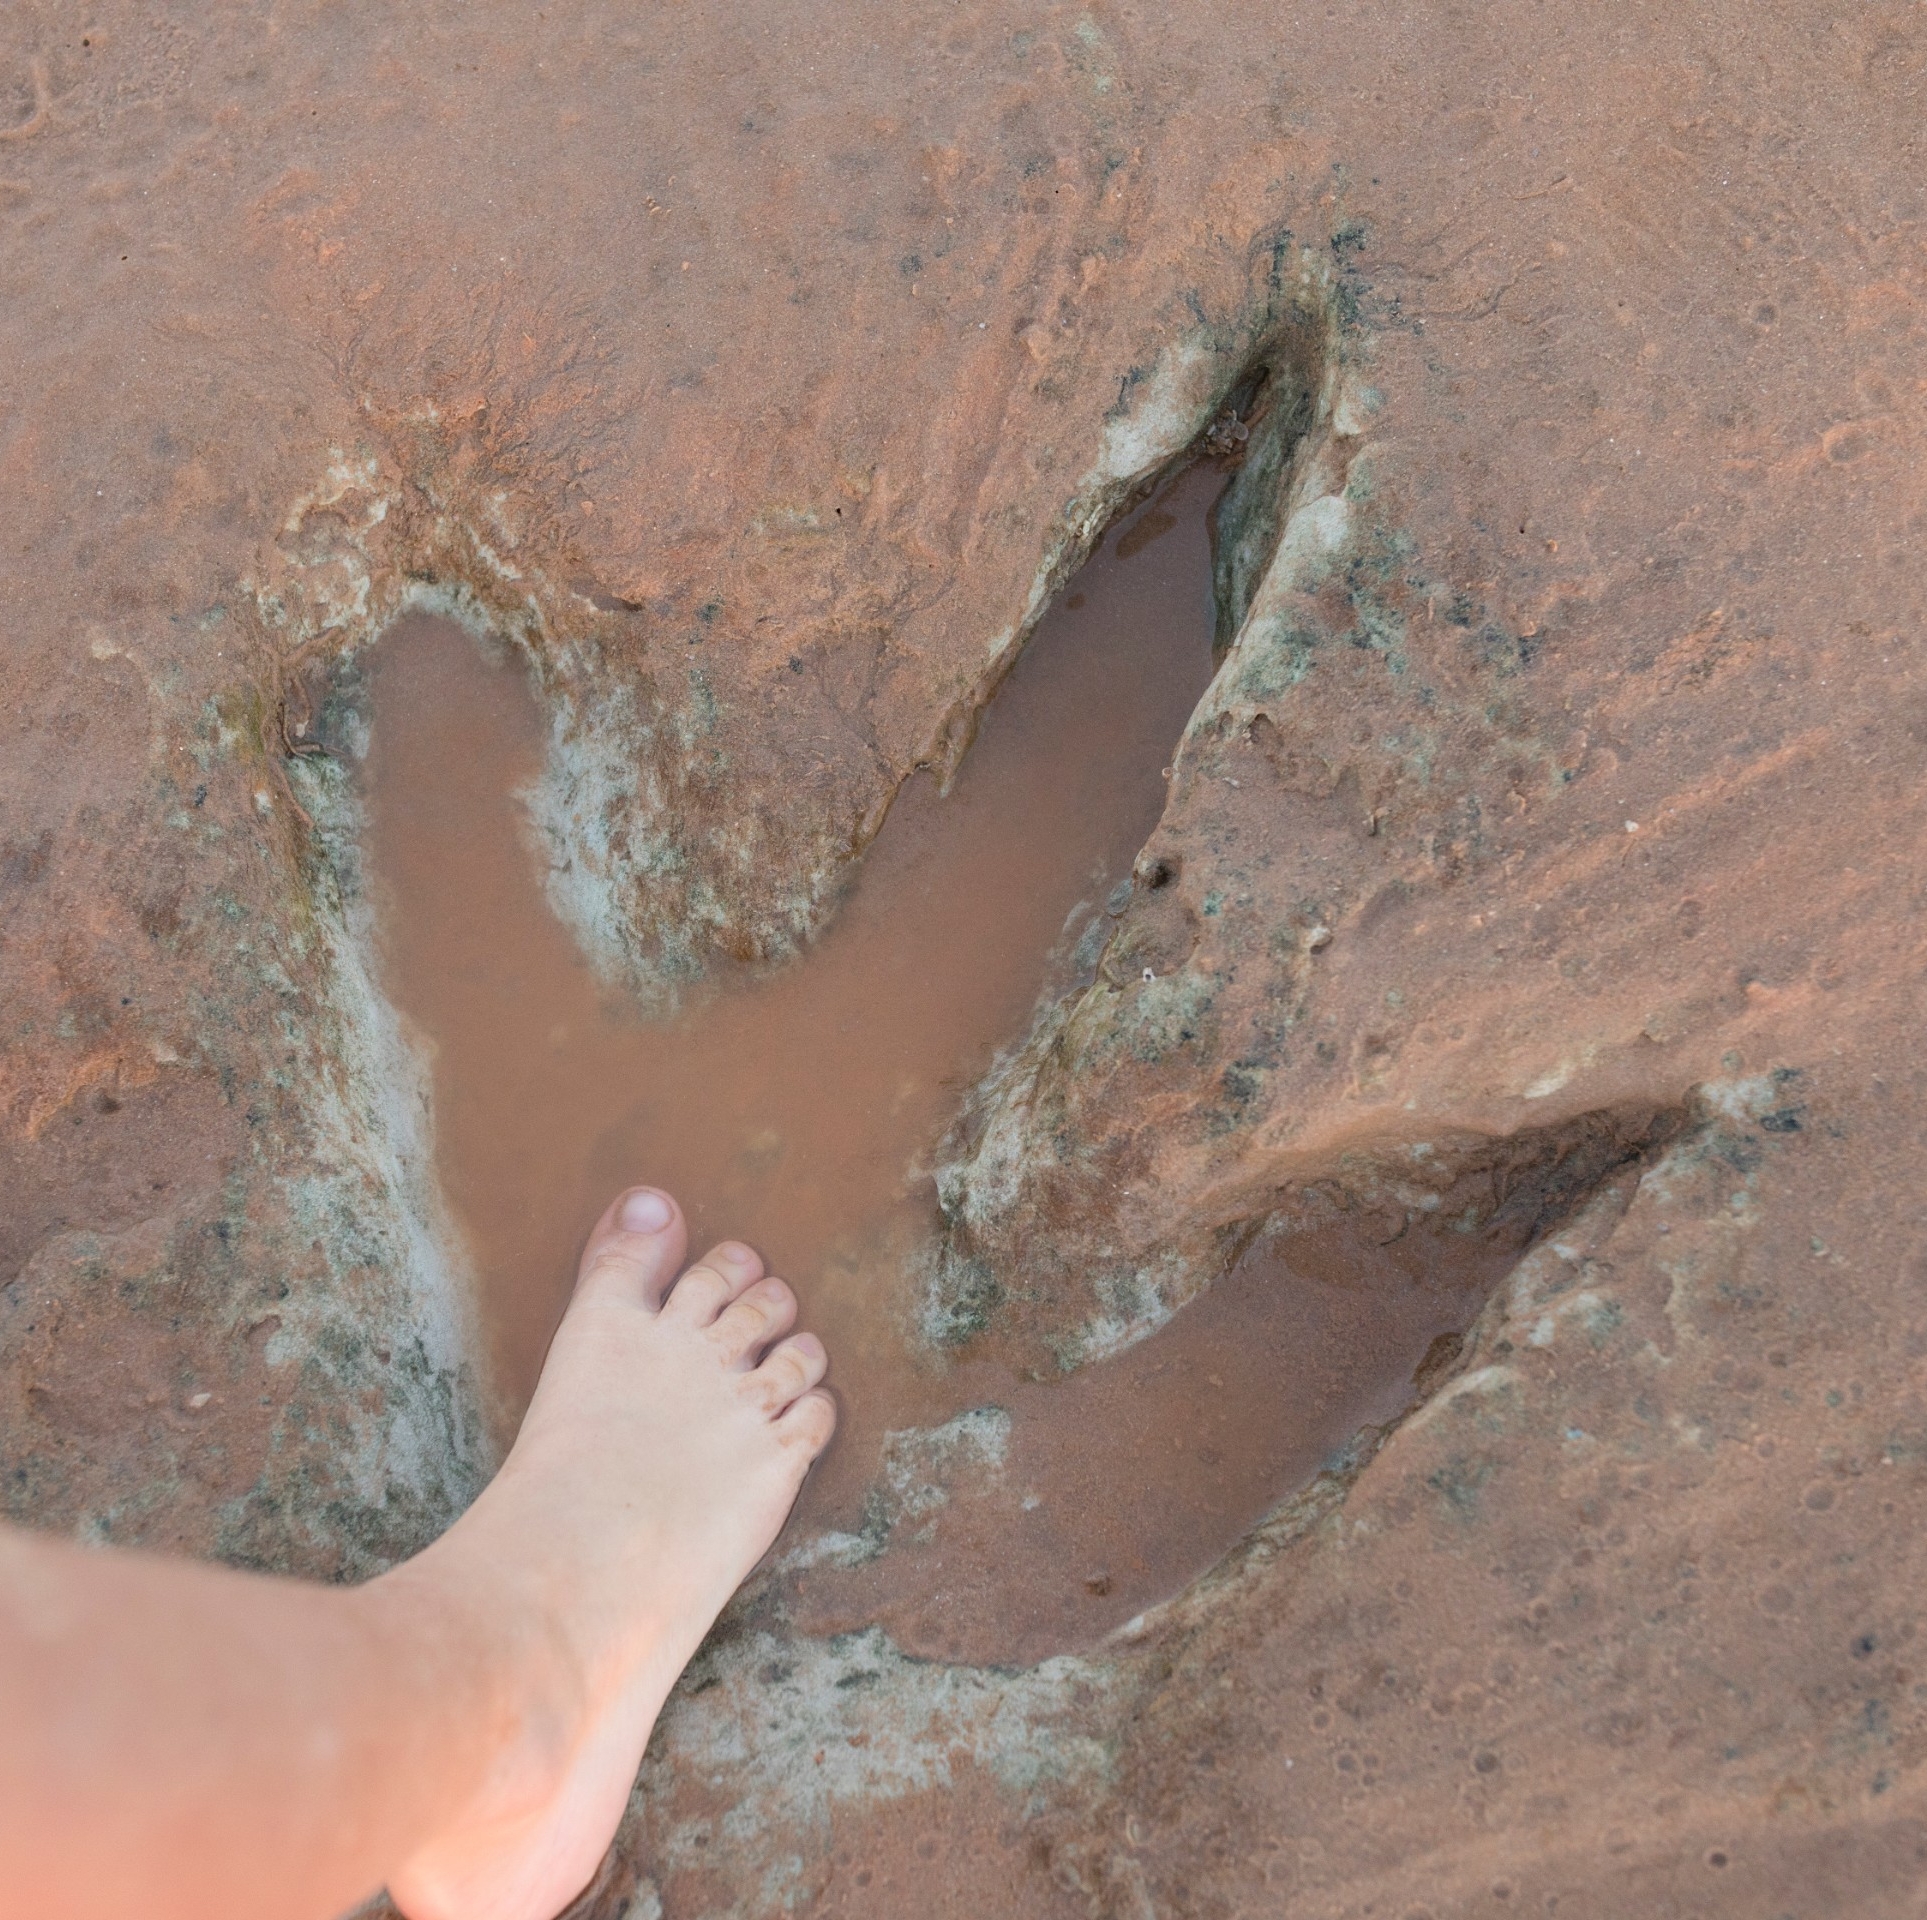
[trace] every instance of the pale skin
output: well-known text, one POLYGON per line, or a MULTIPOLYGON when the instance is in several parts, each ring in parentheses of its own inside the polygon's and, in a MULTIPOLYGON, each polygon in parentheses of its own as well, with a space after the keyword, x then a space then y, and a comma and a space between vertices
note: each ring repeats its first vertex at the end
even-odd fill
POLYGON ((797 1301, 746 1246, 725 1242, 685 1269, 686 1227, 669 1196, 639 1187, 614 1201, 589 1238, 574 1296, 509 1459, 466 1515, 422 1554, 359 1588, 325 1587, 0 1530, 0 1919, 328 1920, 385 1886, 410 1920, 549 1920, 591 1879, 614 1833, 657 1711, 721 1608, 771 1544, 836 1420, 821 1342, 793 1329, 797 1301))

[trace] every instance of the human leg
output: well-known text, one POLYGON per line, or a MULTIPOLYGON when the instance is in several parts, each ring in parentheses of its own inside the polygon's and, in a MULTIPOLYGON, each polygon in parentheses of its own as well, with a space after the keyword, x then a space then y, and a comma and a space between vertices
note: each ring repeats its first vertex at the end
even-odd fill
POLYGON ((315 1916, 333 1914, 387 1880, 412 1920, 541 1920, 586 1883, 609 1840, 657 1709, 722 1604, 770 1543, 834 1422, 820 1343, 788 1334, 796 1304, 747 1249, 726 1244, 677 1277, 687 1238, 672 1202, 653 1224, 641 1189, 612 1206, 590 1239, 576 1293, 509 1461, 467 1515, 422 1555, 359 1589, 331 1588, 0 1532, 0 1915, 315 1916))

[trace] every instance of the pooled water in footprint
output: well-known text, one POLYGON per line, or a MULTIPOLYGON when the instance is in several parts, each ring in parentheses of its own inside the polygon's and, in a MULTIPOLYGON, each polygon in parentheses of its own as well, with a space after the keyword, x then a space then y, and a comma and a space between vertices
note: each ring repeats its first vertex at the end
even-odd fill
POLYGON ((1090 1641, 1206 1568, 1362 1425, 1396 1415, 1433 1340, 1465 1324, 1489 1280, 1489 1258, 1347 1243, 1263 1249, 1146 1343, 1053 1384, 1025 1381, 985 1361, 943 1366, 910 1339, 907 1264, 936 1218, 925 1158, 970 1084, 1025 1027, 1041 987, 1074 985, 1081 941, 1159 818, 1170 754, 1213 669, 1209 510, 1224 476, 1193 466, 1115 528, 1046 617, 992 704, 947 796, 924 774, 907 783, 823 938, 787 968, 713 981, 671 1021, 648 1021, 597 982, 546 901, 519 792, 540 773, 544 728, 524 671, 445 620, 411 617, 374 650, 364 788, 384 979, 391 997, 429 1044, 438 1175, 474 1266, 504 1420, 519 1416, 566 1298, 580 1241, 612 1192, 643 1179, 677 1193, 691 1221, 692 1252, 722 1236, 749 1240, 791 1284, 830 1351, 843 1422, 785 1537, 863 1533, 888 1549, 865 1564, 815 1567, 791 1595, 799 1620, 825 1630, 881 1619, 907 1648, 956 1657, 1021 1660, 1090 1641))

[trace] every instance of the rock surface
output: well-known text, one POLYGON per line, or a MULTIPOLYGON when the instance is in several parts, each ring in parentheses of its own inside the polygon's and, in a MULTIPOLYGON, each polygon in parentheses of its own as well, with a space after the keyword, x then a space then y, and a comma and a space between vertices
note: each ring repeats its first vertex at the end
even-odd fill
POLYGON ((445 1269, 413 1067, 361 961, 352 853, 302 732, 329 664, 420 603, 486 617, 530 647, 557 719, 546 805, 558 905, 609 973, 665 996, 709 955, 791 952, 911 767, 952 756, 1046 596, 1117 502, 1200 433, 1255 363, 1289 370, 1306 395, 1226 666, 1190 728, 1107 975, 977 1094, 944 1170, 952 1256, 932 1287, 933 1327, 1001 1339, 1048 1372, 1178 1309, 1251 1222, 1307 1205, 1408 1207, 1497 1165, 1550 1169, 1577 1127, 1651 1143, 1501 1287, 1453 1378, 1375 1454, 1313 1488, 1193 1591, 1108 1648, 1016 1673, 908 1661, 877 1634, 799 1639, 772 1589, 747 1596, 666 1718, 593 1912, 1318 1915, 1914 1912, 1926 1846, 1917 1604, 1927 1472, 1919 958, 1927 685, 1921 662, 1922 23, 1907 9, 1753 8, 1054 6, 474 10, 271 5, 170 19, 109 0, 94 11, 16 6, 0 56, 8 698, 0 773, 0 1480, 13 1518, 323 1574, 367 1572, 433 1532, 487 1471, 458 1277, 445 1269))

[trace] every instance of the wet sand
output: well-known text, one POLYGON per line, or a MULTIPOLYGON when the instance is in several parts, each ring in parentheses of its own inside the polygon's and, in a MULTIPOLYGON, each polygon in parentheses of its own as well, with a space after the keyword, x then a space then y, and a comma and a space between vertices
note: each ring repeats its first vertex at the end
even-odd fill
POLYGON ((880 1468, 933 1483, 879 1561, 813 1573, 797 1605, 826 1628, 886 1617, 907 1645, 981 1657, 1030 1657, 1089 1640, 1202 1571, 1363 1424, 1397 1414, 1431 1341, 1467 1321, 1486 1278, 1487 1252, 1412 1242, 1395 1262, 1368 1244, 1256 1249, 1231 1280, 1137 1349, 1048 1385, 983 1359, 945 1366, 911 1337, 914 1264, 937 1218, 927 1159, 966 1089, 1023 1030, 1038 996, 1088 978, 1107 926, 1103 905, 1160 815, 1170 754, 1212 671, 1209 513, 1224 474, 1200 464, 1120 521, 1047 615, 994 700, 947 796, 921 774, 901 794, 824 938, 793 966, 710 981, 673 1021, 649 1021, 594 977, 540 890, 540 852, 519 794, 540 774, 543 723, 522 667, 445 620, 411 618, 381 643, 371 667, 372 745, 363 773, 382 957, 390 992, 432 1053, 438 1170, 472 1258, 505 1433, 525 1403, 568 1290, 579 1242, 613 1190, 644 1179, 678 1193, 698 1248, 722 1236, 749 1239, 800 1292, 806 1320, 829 1344, 844 1423, 792 1522, 790 1536, 891 1526, 874 1493, 880 1468), (959 1445, 896 1439, 978 1409, 959 1445))

